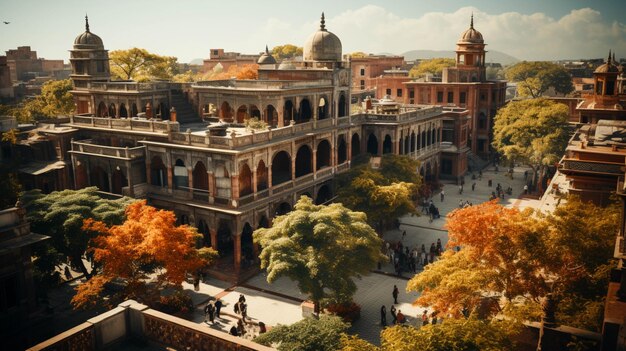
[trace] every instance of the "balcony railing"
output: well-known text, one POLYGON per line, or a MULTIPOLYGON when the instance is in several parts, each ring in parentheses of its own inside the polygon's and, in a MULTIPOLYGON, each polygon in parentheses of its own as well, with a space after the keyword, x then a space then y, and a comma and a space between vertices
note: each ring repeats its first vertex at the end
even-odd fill
POLYGON ((72 152, 103 156, 108 157, 113 157, 127 159, 127 160, 145 158, 145 146, 133 147, 132 148, 126 147, 118 147, 98 145, 91 143, 91 140, 83 140, 79 141, 72 141, 72 152))
POLYGON ((164 121, 153 119, 149 120, 141 119, 137 117, 116 119, 117 118, 103 117, 77 116, 70 116, 70 125, 77 127, 93 127, 120 130, 126 130, 163 133, 169 132, 174 133, 179 131, 179 123, 166 120, 164 121))

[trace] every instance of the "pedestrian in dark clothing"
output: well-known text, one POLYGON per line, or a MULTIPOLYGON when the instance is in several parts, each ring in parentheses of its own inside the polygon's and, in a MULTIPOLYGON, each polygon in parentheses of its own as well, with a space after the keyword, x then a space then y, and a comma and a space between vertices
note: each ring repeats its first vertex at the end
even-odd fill
POLYGON ((221 300, 217 299, 215 302, 215 314, 217 318, 220 318, 220 312, 222 305, 222 304, 221 300))
POLYGON ((264 322, 259 322, 259 334, 262 334, 267 332, 266 325, 265 326, 264 322))
POLYGON ((488 187, 491 187, 492 185, 492 181, 490 178, 488 181, 488 187))
POLYGON ((246 332, 245 327, 244 321, 241 319, 239 319, 237 323, 237 330, 239 333, 239 334, 243 336, 245 333, 246 332))
POLYGON ((245 321, 247 317, 247 304, 243 302, 240 302, 240 310, 242 317, 243 320, 245 321))
POLYGON ((234 312, 237 314, 239 314, 240 310, 240 302, 236 302, 234 305, 234 312))
POLYGON ((245 303, 246 301, 245 296, 242 294, 240 294, 238 301, 241 302, 245 303))
POLYGON ((239 334, 236 326, 233 325, 230 329, 230 332, 229 333, 234 336, 239 336, 239 334))
POLYGON ((398 304, 397 297, 398 299, 399 291, 396 285, 395 284, 393 290, 392 295, 394 299, 394 303, 397 304, 398 304))
POLYGON ((386 326, 387 325, 386 316, 386 307, 383 305, 380 310, 381 320, 381 324, 382 326, 386 326))
POLYGON ((476 185, 475 181, 472 185, 472 192, 473 190, 474 192, 476 185))
POLYGON ((427 314, 427 310, 424 310, 424 311, 421 318, 422 318, 422 326, 428 325, 429 323, 428 315, 427 314))
POLYGON ((397 318, 396 309, 394 305, 393 304, 390 308, 390 313, 392 317, 392 325, 395 325, 397 322, 397 318))

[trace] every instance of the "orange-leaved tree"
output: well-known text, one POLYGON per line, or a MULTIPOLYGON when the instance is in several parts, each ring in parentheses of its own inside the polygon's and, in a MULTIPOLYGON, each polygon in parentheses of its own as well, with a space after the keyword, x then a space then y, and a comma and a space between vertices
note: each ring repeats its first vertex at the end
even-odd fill
POLYGON ((551 271, 540 253, 548 251, 541 236, 547 232, 544 222, 532 216, 530 212, 522 212, 514 208, 506 208, 492 201, 455 211, 449 215, 448 223, 449 237, 448 247, 462 246, 461 252, 448 252, 438 261, 426 267, 424 272, 414 277, 407 285, 407 290, 424 291, 416 301, 418 305, 432 306, 442 314, 460 316, 463 310, 473 310, 487 297, 502 297, 509 301, 521 295, 537 298, 544 296, 547 290, 546 274, 551 271))
POLYGON ((83 230, 99 233, 93 240, 93 256, 100 269, 100 273, 96 276, 78 287, 77 292, 71 303, 77 308, 95 304, 102 296, 105 291, 105 287, 113 282, 118 283, 123 287, 113 294, 113 301, 132 298, 150 305, 158 301, 160 291, 167 287, 180 288, 187 273, 194 273, 210 264, 212 260, 217 254, 214 249, 206 248, 196 249, 196 243, 199 236, 196 229, 187 225, 177 226, 174 212, 162 210, 146 205, 146 201, 138 201, 128 206, 125 211, 126 219, 124 224, 108 227, 104 223, 90 219, 84 221, 83 230))

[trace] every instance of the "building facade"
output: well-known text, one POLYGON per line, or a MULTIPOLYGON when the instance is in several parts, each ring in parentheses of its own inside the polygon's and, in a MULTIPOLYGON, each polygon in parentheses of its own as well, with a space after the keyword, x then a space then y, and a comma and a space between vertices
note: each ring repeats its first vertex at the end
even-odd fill
POLYGON ((438 180, 442 160, 457 157, 451 172, 464 173, 462 156, 468 147, 460 136, 467 132, 468 113, 461 109, 445 109, 439 106, 406 106, 393 102, 384 109, 382 101, 357 114, 350 114, 351 72, 349 62, 342 59, 341 40, 326 29, 323 16, 319 27, 304 44, 304 61, 278 65, 268 52, 259 57, 259 80, 227 80, 190 83, 143 83, 110 81, 107 68, 97 63, 109 60, 101 40, 87 29, 75 39, 72 55, 74 90, 78 113, 71 117, 69 126, 73 131, 70 151, 75 189, 96 185, 104 192, 147 199, 151 205, 174 211, 180 223, 194 225, 203 236, 203 245, 212 246, 220 252, 220 258, 210 273, 219 278, 236 281, 256 272, 258 248, 252 240, 252 232, 257 228, 270 226, 273 218, 291 210, 300 196, 307 195, 317 203, 324 203, 335 197, 334 176, 349 169, 352 159, 361 154, 381 155, 390 153, 407 155, 422 162, 419 171, 428 180, 438 180), (247 128, 246 123, 252 116, 267 124, 267 128, 255 129, 247 128), (181 119, 181 110, 186 110, 186 117, 181 119))

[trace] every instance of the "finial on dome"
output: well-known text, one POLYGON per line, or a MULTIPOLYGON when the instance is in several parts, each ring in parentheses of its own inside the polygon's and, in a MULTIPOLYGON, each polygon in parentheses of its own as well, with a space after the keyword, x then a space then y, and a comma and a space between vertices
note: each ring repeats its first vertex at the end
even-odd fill
POLYGON ((609 64, 611 64, 611 51, 609 48, 609 52, 607 62, 609 64))
POLYGON ((321 17, 320 26, 320 30, 324 31, 326 30, 325 27, 325 19, 324 12, 322 12, 321 17))
POLYGON ((85 29, 86 27, 86 32, 89 32, 90 30, 89 28, 88 17, 86 13, 85 18, 86 25, 85 29))
POLYGON ((269 55, 268 45, 266 43, 266 46, 265 53, 269 55))
POLYGON ((470 28, 474 29, 473 28, 473 11, 471 14, 471 17, 470 28))

